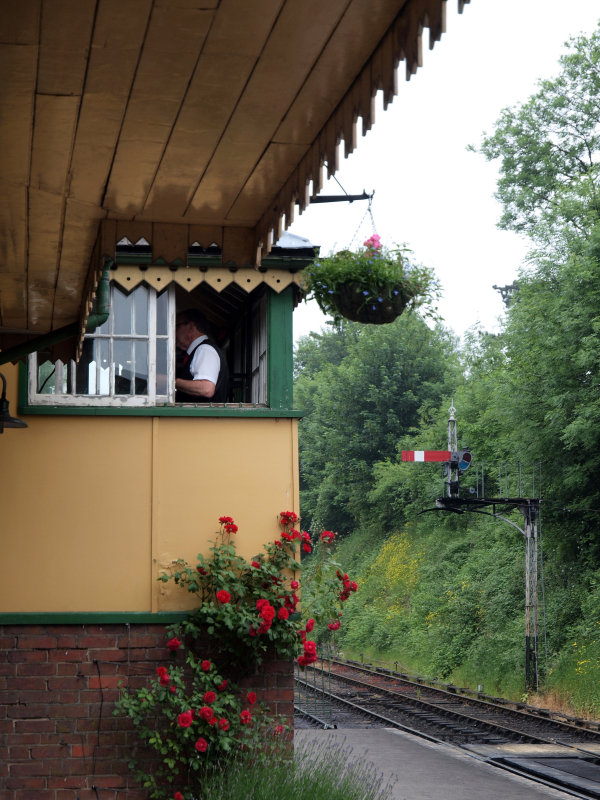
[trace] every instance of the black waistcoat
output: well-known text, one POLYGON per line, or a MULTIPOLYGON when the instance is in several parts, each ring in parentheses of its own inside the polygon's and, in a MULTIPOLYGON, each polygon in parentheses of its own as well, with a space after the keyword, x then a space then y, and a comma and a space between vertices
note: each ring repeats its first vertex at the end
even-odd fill
POLYGON ((182 403, 206 403, 211 402, 220 403, 227 402, 229 383, 229 372, 227 362, 224 354, 220 347, 212 339, 207 339, 196 346, 190 354, 185 364, 183 362, 177 365, 176 377, 188 380, 194 380, 190 369, 190 365, 197 349, 205 345, 209 345, 213 347, 219 355, 220 363, 219 373, 214 394, 212 398, 205 398, 198 395, 193 395, 181 390, 176 390, 175 402, 182 403))

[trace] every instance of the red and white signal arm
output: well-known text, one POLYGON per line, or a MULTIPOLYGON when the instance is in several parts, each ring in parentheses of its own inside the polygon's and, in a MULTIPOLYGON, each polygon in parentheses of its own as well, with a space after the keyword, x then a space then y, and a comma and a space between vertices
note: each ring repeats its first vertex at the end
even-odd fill
POLYGON ((447 462, 451 460, 451 451, 420 451, 413 450, 409 451, 402 451, 402 461, 411 462, 447 462))

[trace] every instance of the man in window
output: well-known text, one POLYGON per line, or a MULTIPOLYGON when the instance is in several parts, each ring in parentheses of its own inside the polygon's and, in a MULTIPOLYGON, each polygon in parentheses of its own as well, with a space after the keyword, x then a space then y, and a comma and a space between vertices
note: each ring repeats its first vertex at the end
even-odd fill
POLYGON ((176 390, 175 401, 182 403, 227 402, 229 375, 226 359, 221 349, 208 335, 210 327, 208 320, 198 309, 189 309, 178 314, 176 320, 176 346, 185 352, 183 359, 177 363, 175 386, 176 390))

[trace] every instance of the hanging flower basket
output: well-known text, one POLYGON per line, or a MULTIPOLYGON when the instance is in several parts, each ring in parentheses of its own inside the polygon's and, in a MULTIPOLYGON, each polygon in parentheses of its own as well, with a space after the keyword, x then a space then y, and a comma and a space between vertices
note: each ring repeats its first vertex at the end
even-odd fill
POLYGON ((308 296, 315 299, 324 313, 333 316, 336 322, 343 318, 361 323, 382 324, 393 322, 405 309, 425 305, 430 305, 439 292, 438 284, 430 269, 413 264, 409 258, 409 252, 405 247, 389 250, 382 247, 379 236, 373 235, 356 252, 345 250, 324 258, 318 258, 303 271, 308 296))

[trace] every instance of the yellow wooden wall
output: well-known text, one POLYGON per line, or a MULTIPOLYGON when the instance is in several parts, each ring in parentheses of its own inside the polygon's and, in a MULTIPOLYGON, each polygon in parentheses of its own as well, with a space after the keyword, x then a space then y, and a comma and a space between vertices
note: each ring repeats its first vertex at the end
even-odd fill
MULTIPOLYGON (((280 510, 298 510, 297 420, 284 418, 28 416, 28 428, 7 430, 0 437, 0 612, 145 611, 177 610, 190 605, 184 593, 155 579, 178 556, 193 561, 198 552, 206 552, 219 527, 218 516, 232 515, 240 528, 236 538, 239 553, 250 558, 278 535, 277 515, 280 510)), ((17 414, 17 369, 4 364, 11 414, 17 414)))

